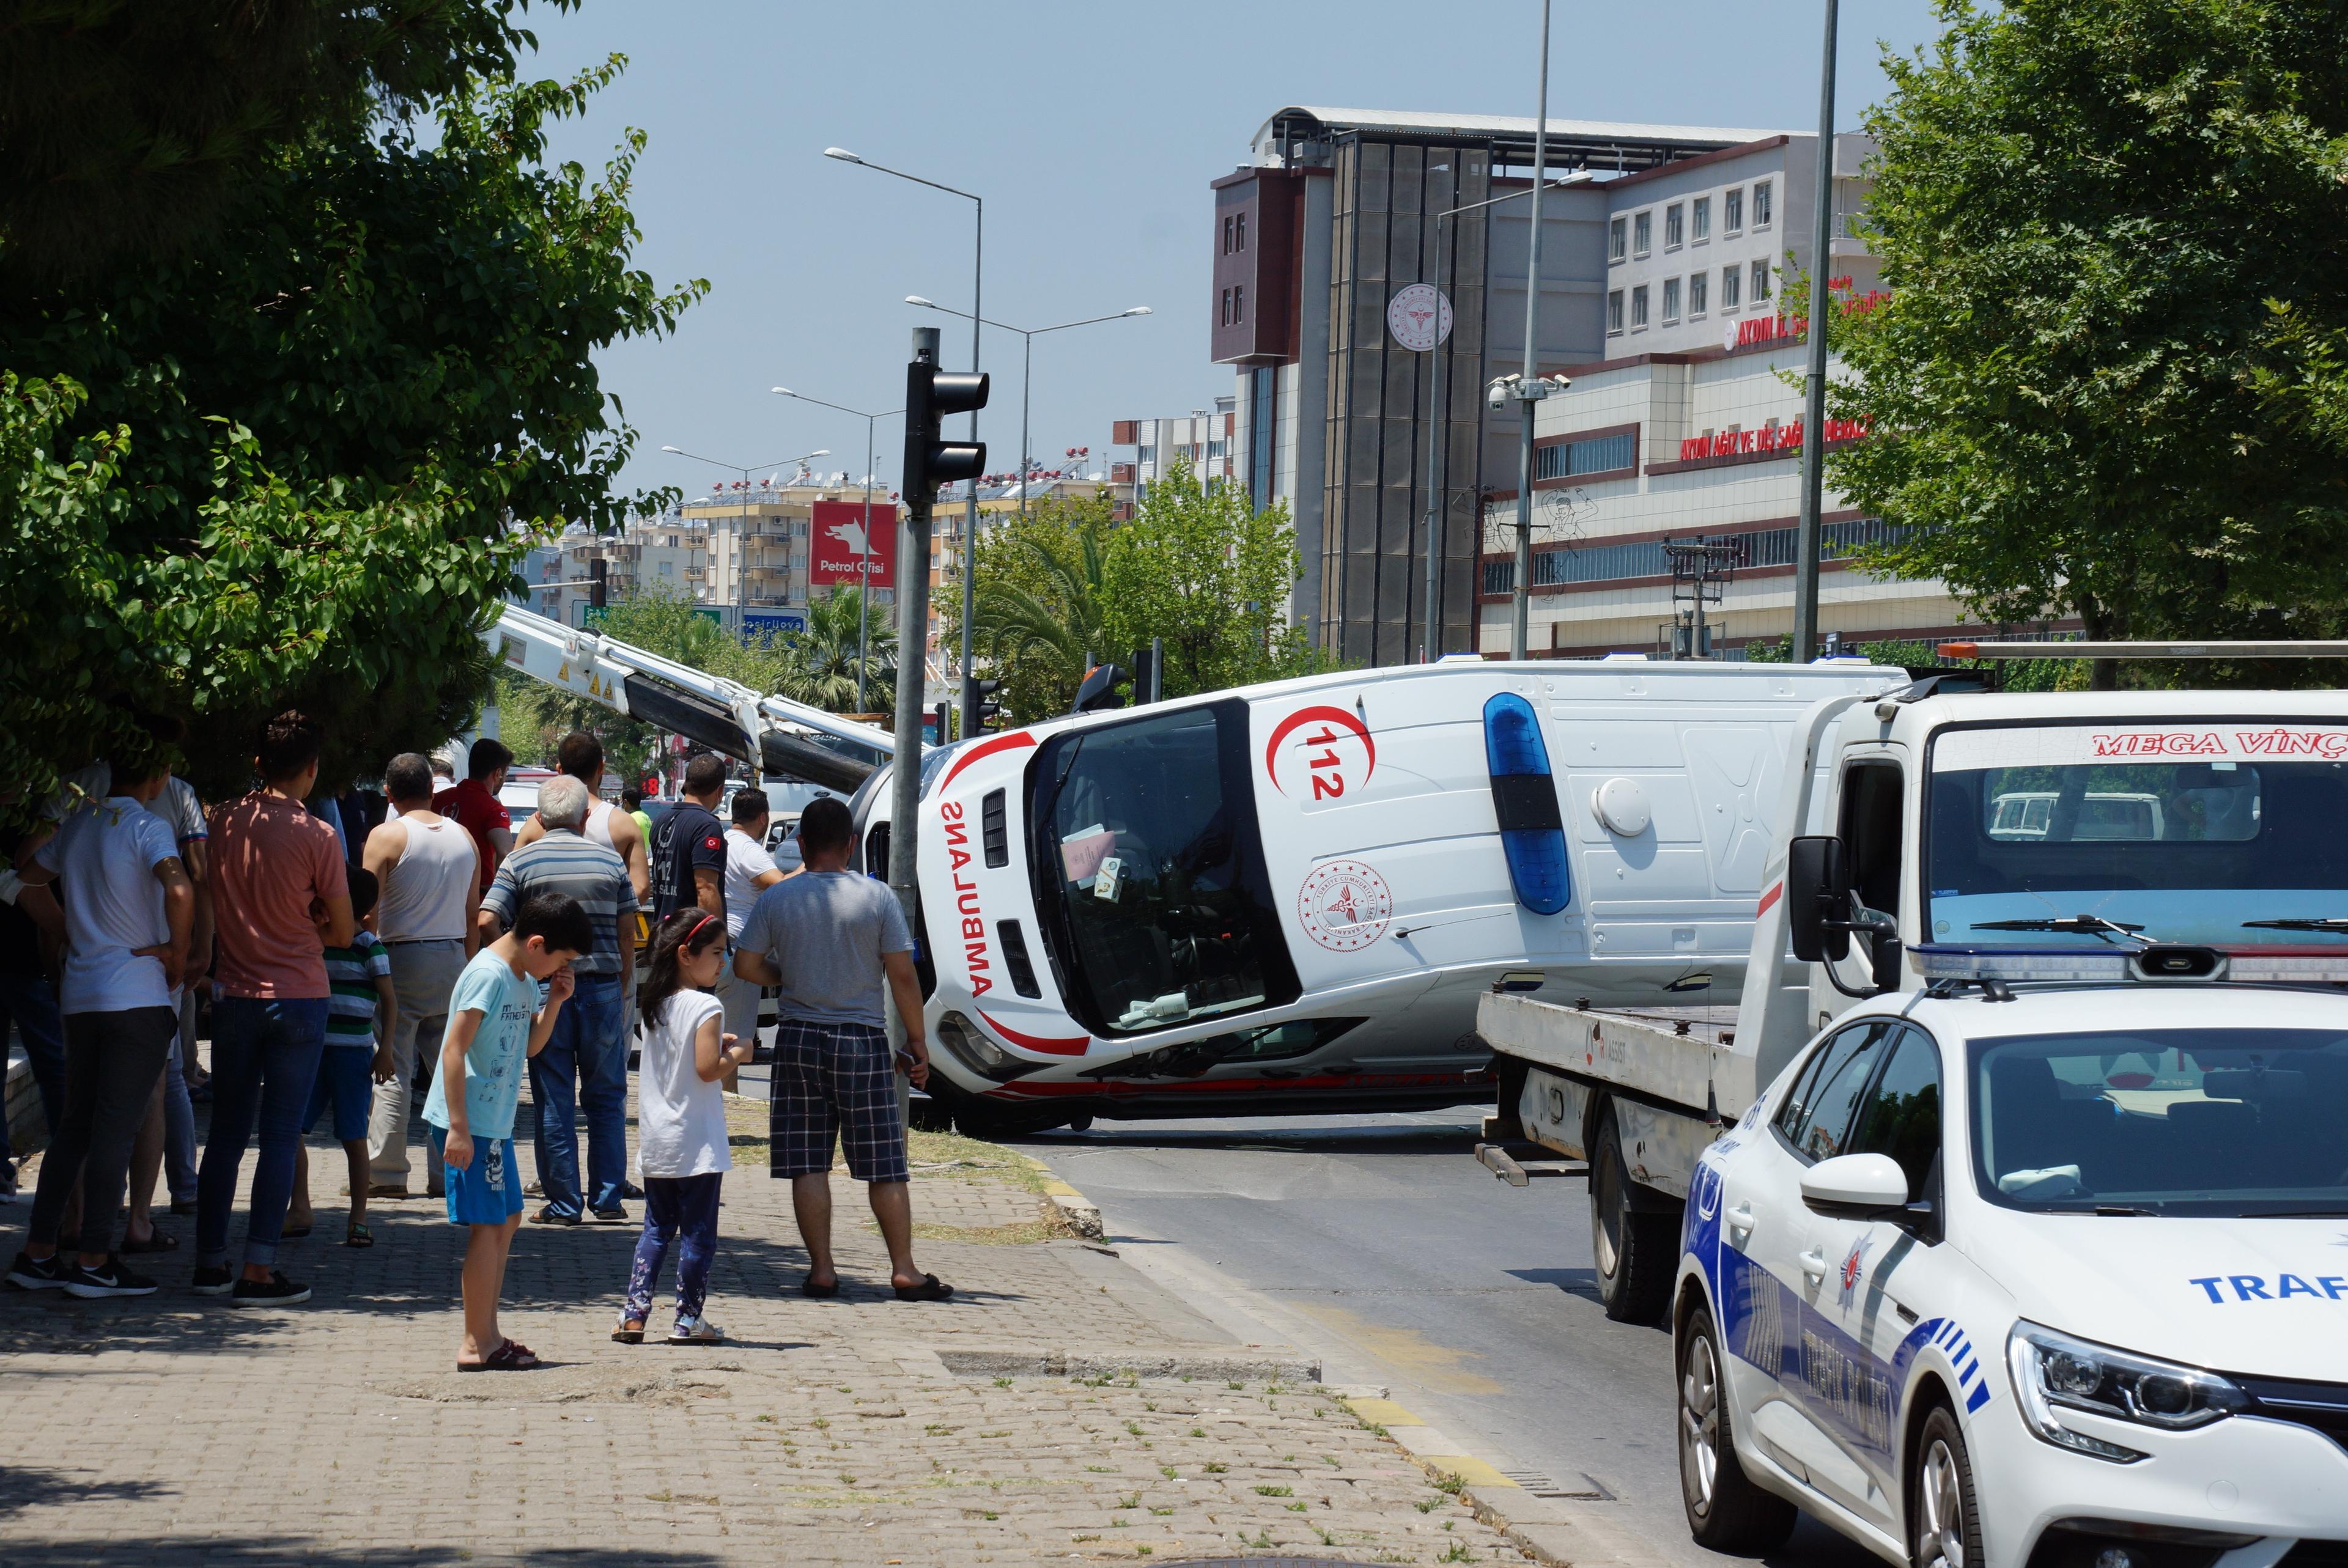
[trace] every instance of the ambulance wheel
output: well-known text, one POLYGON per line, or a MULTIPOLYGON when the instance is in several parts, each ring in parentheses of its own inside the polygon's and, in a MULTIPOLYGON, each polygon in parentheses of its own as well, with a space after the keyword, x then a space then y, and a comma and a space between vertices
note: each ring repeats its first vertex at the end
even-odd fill
POLYGON ((1909 1484, 1910 1559, 1913 1568, 1976 1568, 1983 1555, 1975 1491, 1965 1441, 1955 1416, 1945 1405, 1929 1414, 1919 1440, 1916 1463, 1909 1484))
POLYGON ((1684 1328, 1679 1351, 1678 1454, 1684 1512, 1694 1541, 1715 1552, 1759 1555, 1782 1545, 1794 1528, 1797 1511, 1790 1502, 1756 1485, 1742 1469, 1734 1446, 1726 1378, 1726 1363, 1709 1309, 1698 1307, 1684 1328))
POLYGON ((1606 1317, 1616 1321, 1645 1324, 1660 1321, 1668 1301, 1676 1256, 1677 1228, 1671 1214, 1640 1211, 1632 1206, 1631 1180, 1610 1106, 1603 1106, 1589 1166, 1593 1253, 1598 1288, 1606 1317))

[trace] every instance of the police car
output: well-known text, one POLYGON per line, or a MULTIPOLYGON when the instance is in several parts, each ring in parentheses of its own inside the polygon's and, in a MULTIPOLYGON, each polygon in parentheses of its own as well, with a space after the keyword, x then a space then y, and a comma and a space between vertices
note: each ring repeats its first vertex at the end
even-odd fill
POLYGON ((1679 1451, 1687 1518, 1698 1542, 1724 1551, 1763 1552, 1785 1539, 1798 1508, 1892 1560, 1929 1568, 2302 1568, 2348 1562, 2348 1000, 2337 991, 2215 984, 2017 989, 1994 981, 1884 996, 1838 1016, 1702 1156, 1689 1187, 1675 1296, 1679 1451))

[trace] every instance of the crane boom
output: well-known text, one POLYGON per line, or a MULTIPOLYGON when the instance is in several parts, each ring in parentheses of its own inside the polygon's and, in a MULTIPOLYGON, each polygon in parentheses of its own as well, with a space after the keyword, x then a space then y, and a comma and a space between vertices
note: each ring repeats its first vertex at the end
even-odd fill
POLYGON ((738 682, 714 675, 604 636, 592 628, 575 628, 510 605, 481 634, 503 664, 541 682, 665 730, 774 774, 788 775, 850 793, 894 753, 894 738, 890 733, 779 695, 762 694, 738 682))

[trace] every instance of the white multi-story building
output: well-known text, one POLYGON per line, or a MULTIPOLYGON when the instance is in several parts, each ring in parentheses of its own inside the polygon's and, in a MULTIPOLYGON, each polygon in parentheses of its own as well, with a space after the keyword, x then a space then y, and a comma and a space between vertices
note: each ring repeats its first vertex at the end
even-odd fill
POLYGON ((600 535, 582 529, 568 530, 551 548, 532 553, 536 575, 530 579, 537 611, 572 625, 581 624, 591 598, 594 561, 603 562, 608 600, 618 600, 654 588, 698 602, 710 601, 707 576, 708 531, 704 525, 675 516, 629 523, 616 535, 600 535))

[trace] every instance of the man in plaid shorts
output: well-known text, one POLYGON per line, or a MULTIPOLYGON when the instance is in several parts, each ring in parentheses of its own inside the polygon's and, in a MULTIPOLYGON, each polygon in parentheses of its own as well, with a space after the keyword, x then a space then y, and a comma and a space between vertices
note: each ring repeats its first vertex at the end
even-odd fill
POLYGON ((829 1173, 835 1138, 844 1146, 850 1176, 869 1184, 870 1201, 891 1255, 894 1292, 900 1300, 947 1300, 953 1288, 918 1268, 913 1260, 905 1129, 882 1009, 885 983, 908 1030, 902 1067, 915 1086, 925 1085, 929 1072, 922 1002, 906 919, 886 885, 849 869, 855 836, 846 803, 825 796, 807 807, 798 833, 805 870, 760 893, 737 938, 734 961, 736 976, 751 984, 779 987, 770 1117, 771 1175, 792 1180, 794 1212, 811 1262, 802 1293, 819 1299, 839 1295, 839 1282, 832 1252, 829 1173))

